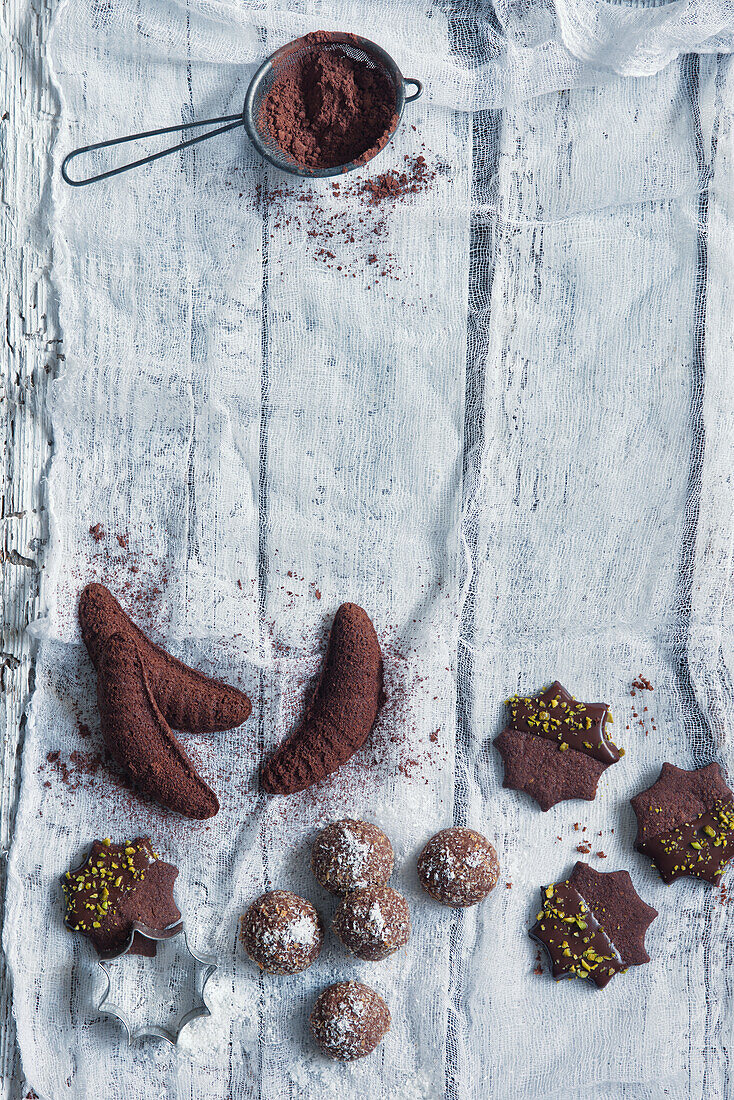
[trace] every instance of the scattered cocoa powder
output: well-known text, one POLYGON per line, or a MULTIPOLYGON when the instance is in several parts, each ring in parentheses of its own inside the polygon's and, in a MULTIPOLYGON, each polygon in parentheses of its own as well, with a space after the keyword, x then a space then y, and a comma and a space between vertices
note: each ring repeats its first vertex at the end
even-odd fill
POLYGON ((338 203, 337 209, 322 197, 323 189, 311 189, 306 183, 299 186, 278 185, 270 187, 255 185, 255 197, 258 207, 267 213, 269 231, 292 231, 292 236, 286 239, 287 244, 308 240, 313 245, 312 258, 346 278, 370 276, 365 288, 372 289, 382 280, 398 281, 406 274, 400 267, 396 257, 386 245, 390 235, 391 214, 397 204, 412 201, 413 197, 427 191, 437 177, 448 172, 448 164, 434 157, 430 165, 424 152, 404 155, 401 168, 392 169, 373 178, 330 181, 327 196, 338 203))
POLYGON ((89 533, 96 543, 100 543, 105 537, 105 533, 101 524, 97 523, 89 527, 89 533))
POLYGON ((117 534, 116 537, 118 543, 121 548, 125 549, 129 549, 129 535, 127 532, 123 534, 117 534))
MULTIPOLYGON (((62 783, 74 791, 78 789, 85 777, 96 777, 100 767, 107 767, 108 761, 102 753, 84 753, 74 750, 67 760, 63 758, 59 750, 47 753, 46 761, 52 765, 57 776, 62 783)), ((115 772, 113 779, 117 785, 121 785, 121 775, 115 772)), ((43 785, 50 788, 51 784, 47 779, 43 785)), ((125 784, 129 789, 129 784, 125 784)))
POLYGON ((393 83, 384 71, 350 55, 325 32, 319 31, 297 40, 274 64, 275 79, 263 100, 257 118, 258 129, 268 135, 300 168, 317 169, 341 167, 354 162, 365 163, 385 145, 397 126, 396 95, 393 83))
POLYGON ((376 206, 389 199, 394 201, 403 200, 407 195, 417 194, 425 190, 436 174, 436 170, 430 168, 424 155, 420 154, 412 158, 406 156, 403 170, 389 170, 373 178, 358 181, 355 187, 358 194, 363 197, 369 205, 376 206))
MULTIPOLYGON (((646 737, 651 732, 656 732, 656 727, 655 722, 650 720, 649 729, 646 716, 649 708, 644 704, 639 712, 635 707, 641 705, 636 703, 632 710, 632 716, 635 725, 640 725, 646 737)), ((642 692, 653 691, 653 686, 649 680, 641 674, 633 680, 630 689, 630 697, 636 698, 637 694, 642 692)), ((628 724, 625 729, 631 729, 628 724)))
POLYGON ((591 847, 587 844, 580 844, 576 846, 576 851, 582 854, 587 854, 591 851, 591 847))
POLYGON ((607 858, 605 852, 603 851, 597 851, 596 855, 598 856, 596 857, 603 859, 607 858))

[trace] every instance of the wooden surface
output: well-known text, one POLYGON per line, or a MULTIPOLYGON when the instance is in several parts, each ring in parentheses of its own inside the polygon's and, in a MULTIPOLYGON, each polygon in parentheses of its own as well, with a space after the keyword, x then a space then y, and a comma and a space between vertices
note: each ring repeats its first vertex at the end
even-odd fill
MULTIPOLYGON (((33 682, 31 643, 23 631, 39 614, 40 567, 47 526, 43 508, 43 479, 53 446, 45 416, 46 399, 61 353, 49 280, 51 260, 47 218, 49 190, 48 161, 56 125, 57 105, 47 70, 45 48, 54 6, 41 0, 5 0, 0 6, 0 207, 2 321, 0 430, 2 437, 2 491, 0 499, 3 622, 0 662, 2 761, 0 769, 0 849, 4 857, 10 844, 19 785, 24 711, 33 682)), ((27 1095, 16 1047, 9 983, 0 955, 0 1075, 2 1100, 16 1100, 27 1095)), ((0 861, 0 892, 5 890, 5 858, 0 861)))

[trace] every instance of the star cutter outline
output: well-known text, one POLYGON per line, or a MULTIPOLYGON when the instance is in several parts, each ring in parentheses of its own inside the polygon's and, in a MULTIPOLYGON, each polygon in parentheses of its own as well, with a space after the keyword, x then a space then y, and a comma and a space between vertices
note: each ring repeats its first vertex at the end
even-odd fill
POLYGON ((138 922, 133 922, 130 934, 124 948, 120 951, 97 960, 98 965, 105 975, 106 986, 96 1004, 97 1012, 117 1018, 123 1025, 128 1037, 128 1045, 146 1038, 160 1038, 175 1047, 182 1032, 188 1024, 199 1018, 212 1016, 211 1011, 204 1000, 207 983, 219 967, 215 956, 196 952, 192 949, 182 921, 164 930, 154 930, 138 922), (186 951, 195 964, 190 969, 189 988, 200 1002, 177 1020, 174 1027, 170 1028, 152 1024, 134 1027, 124 1010, 111 999, 113 983, 112 976, 107 964, 129 953, 136 934, 154 942, 166 941, 182 934, 186 951))

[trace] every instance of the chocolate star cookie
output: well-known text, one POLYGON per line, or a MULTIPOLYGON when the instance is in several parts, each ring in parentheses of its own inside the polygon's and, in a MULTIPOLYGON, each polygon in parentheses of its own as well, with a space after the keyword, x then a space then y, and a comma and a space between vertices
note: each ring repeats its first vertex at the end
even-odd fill
POLYGON ((626 971, 629 966, 644 964, 649 961, 644 942, 647 929, 658 914, 656 910, 644 903, 636 892, 627 871, 601 873, 580 860, 567 880, 549 885, 542 890, 542 908, 528 934, 545 949, 550 960, 553 977, 557 980, 567 977, 588 978, 599 988, 603 988, 615 974, 626 971))
POLYGON ((688 771, 664 762, 659 778, 654 784, 630 800, 639 824, 635 848, 652 859, 666 885, 684 876, 702 879, 715 885, 734 854, 734 796, 724 780, 719 765, 714 763, 700 769, 688 771))
POLYGON ((93 842, 88 858, 80 867, 65 874, 61 881, 66 903, 65 922, 71 930, 88 936, 101 957, 110 958, 122 953, 132 936, 131 954, 155 955, 155 942, 138 935, 133 927, 137 923, 156 933, 168 930, 180 920, 181 915, 173 896, 173 886, 179 870, 173 865, 162 861, 152 849, 150 839, 140 837, 126 844, 114 844, 107 838, 93 842))
POLYGON ((544 812, 560 801, 577 798, 591 800, 595 797, 598 781, 605 768, 619 760, 625 751, 616 747, 606 734, 606 725, 612 721, 608 705, 603 703, 583 703, 576 701, 558 681, 534 697, 513 696, 507 703, 511 723, 494 741, 503 758, 505 769, 503 787, 524 791, 532 796, 544 812))

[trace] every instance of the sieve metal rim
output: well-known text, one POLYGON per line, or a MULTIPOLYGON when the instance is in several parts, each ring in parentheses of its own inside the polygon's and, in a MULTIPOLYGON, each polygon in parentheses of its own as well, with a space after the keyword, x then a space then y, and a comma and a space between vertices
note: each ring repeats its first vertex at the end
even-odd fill
MULTIPOLYGON (((326 168, 306 168, 284 156, 279 156, 263 142, 257 125, 255 106, 262 86, 269 78, 278 61, 294 52, 300 43, 307 43, 307 35, 289 42, 269 56, 256 71, 248 87, 243 108, 243 123, 250 140, 260 156, 276 168, 286 173, 304 178, 327 178, 342 175, 357 168, 363 167, 365 162, 352 162, 326 168)), ((381 65, 393 82, 396 91, 395 122, 377 153, 381 152, 392 139, 399 126, 406 103, 418 98, 422 93, 422 83, 414 78, 404 78, 394 59, 377 43, 356 34, 344 32, 329 32, 329 44, 356 46, 381 65), (405 84, 415 84, 417 90, 412 96, 406 96, 405 84)))

